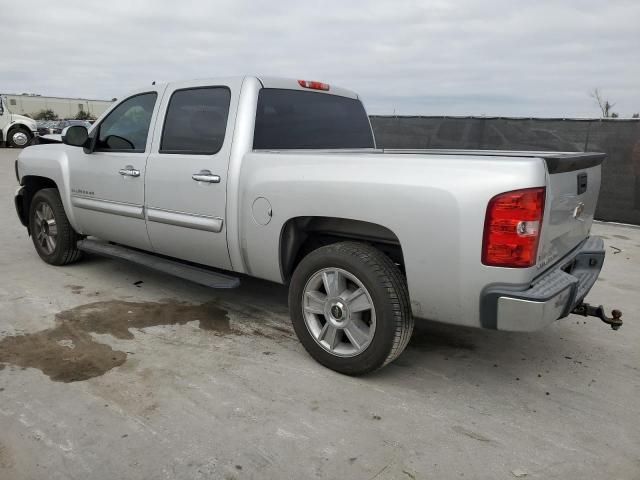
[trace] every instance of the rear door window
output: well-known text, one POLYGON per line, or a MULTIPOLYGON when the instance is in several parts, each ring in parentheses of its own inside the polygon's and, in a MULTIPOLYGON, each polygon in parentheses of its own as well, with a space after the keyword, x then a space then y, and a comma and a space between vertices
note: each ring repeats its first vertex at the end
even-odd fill
POLYGON ((169 102, 161 142, 160 153, 169 154, 216 154, 222 147, 225 136, 231 93, 227 87, 207 87, 181 90, 174 92, 169 102))
POLYGON ((357 99, 322 93, 283 89, 262 89, 259 94, 254 137, 254 149, 331 149, 374 148, 374 139, 366 112, 361 102, 357 99))

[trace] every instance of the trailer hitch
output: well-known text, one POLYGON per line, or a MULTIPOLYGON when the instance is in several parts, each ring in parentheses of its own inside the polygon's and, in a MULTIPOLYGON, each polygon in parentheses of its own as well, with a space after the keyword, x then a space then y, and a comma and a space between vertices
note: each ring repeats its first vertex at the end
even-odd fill
POLYGON ((572 313, 584 316, 592 316, 600 318, 605 323, 611 326, 612 330, 618 330, 623 323, 622 318, 622 312, 616 309, 612 310, 612 317, 608 317, 605 312, 604 307, 601 305, 596 307, 586 303, 581 303, 575 307, 572 313))

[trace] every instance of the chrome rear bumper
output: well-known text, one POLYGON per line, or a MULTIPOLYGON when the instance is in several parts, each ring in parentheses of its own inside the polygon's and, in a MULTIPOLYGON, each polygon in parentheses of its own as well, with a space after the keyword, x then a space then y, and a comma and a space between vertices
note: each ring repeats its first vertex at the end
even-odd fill
POLYGON ((526 289, 520 290, 510 286, 492 286, 484 291, 481 300, 481 319, 483 327, 511 331, 532 331, 540 329, 560 318, 567 316, 575 307, 581 303, 596 281, 604 261, 605 253, 603 240, 598 237, 589 237, 558 265, 538 278, 526 289))

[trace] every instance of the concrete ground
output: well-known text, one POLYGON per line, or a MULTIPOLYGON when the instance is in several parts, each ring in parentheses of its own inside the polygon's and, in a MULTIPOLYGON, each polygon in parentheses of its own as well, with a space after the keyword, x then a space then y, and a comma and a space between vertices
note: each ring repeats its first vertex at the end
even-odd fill
POLYGON ((421 322, 406 352, 386 369, 363 378, 348 378, 321 367, 308 356, 294 336, 288 319, 285 287, 246 278, 238 291, 215 291, 126 264, 95 257, 69 267, 50 267, 40 260, 13 210, 14 175, 13 161, 19 151, 0 148, 0 360, 0 475, 0 479, 158 479, 162 478, 361 479, 421 479, 425 478, 640 479, 640 296, 640 229, 597 223, 592 232, 605 238, 608 256, 602 275, 589 297, 593 302, 622 309, 627 323, 616 333, 597 320, 571 316, 535 334, 518 334, 451 327, 421 322))

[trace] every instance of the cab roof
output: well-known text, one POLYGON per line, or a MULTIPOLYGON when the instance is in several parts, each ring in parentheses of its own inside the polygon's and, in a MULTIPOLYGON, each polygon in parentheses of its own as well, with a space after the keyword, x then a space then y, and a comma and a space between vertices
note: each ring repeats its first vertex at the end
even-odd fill
POLYGON ((346 97, 354 99, 359 99, 358 95, 353 91, 336 86, 332 84, 324 84, 329 87, 328 90, 322 90, 306 88, 300 85, 300 81, 319 83, 314 81, 313 79, 296 79, 280 77, 258 76, 257 78, 262 84, 264 88, 288 89, 304 91, 309 91, 346 97))

